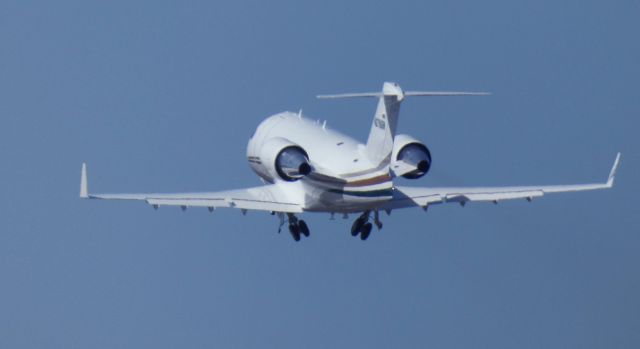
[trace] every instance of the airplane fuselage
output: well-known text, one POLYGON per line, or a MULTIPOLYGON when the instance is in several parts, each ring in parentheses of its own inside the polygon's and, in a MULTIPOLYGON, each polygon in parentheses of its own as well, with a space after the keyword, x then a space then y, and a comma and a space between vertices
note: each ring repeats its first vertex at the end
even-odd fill
POLYGON ((305 118, 300 114, 289 112, 283 112, 267 118, 258 126, 247 147, 247 157, 250 166, 256 174, 266 182, 284 186, 296 187, 304 190, 290 191, 304 194, 305 211, 348 212, 360 212, 368 206, 374 207, 378 203, 392 198, 393 183, 388 168, 372 162, 367 155, 365 145, 342 133, 328 128, 325 124, 305 118), (284 148, 290 145, 299 146, 305 151, 313 170, 298 181, 286 181, 273 172, 275 158, 268 156, 278 151, 272 147, 284 148))

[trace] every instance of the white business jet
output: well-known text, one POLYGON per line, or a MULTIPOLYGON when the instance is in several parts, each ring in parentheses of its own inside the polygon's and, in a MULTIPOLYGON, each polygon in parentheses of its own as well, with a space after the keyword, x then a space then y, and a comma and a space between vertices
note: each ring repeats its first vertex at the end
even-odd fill
POLYGON ((496 203, 501 200, 516 199, 531 200, 549 193, 580 191, 611 188, 620 159, 618 152, 607 181, 603 183, 570 185, 490 187, 407 187, 394 185, 394 178, 418 179, 427 174, 432 164, 431 152, 423 143, 410 135, 396 134, 400 104, 408 96, 462 96, 487 94, 472 92, 427 92, 403 91, 397 83, 385 82, 381 92, 323 95, 318 98, 339 98, 372 97, 379 99, 367 142, 363 144, 350 137, 304 117, 302 113, 284 112, 269 117, 260 124, 248 143, 247 158, 253 171, 266 183, 262 186, 244 189, 215 192, 161 194, 90 194, 88 188, 86 163, 82 165, 80 197, 87 199, 130 200, 145 201, 156 209, 160 206, 203 207, 212 212, 220 207, 241 209, 244 215, 249 210, 267 211, 280 218, 280 229, 287 223, 292 237, 298 242, 302 236, 309 237, 309 226, 295 215, 307 212, 322 212, 342 215, 346 219, 349 213, 359 214, 351 229, 351 234, 366 241, 372 230, 371 218, 379 230, 382 226, 378 211, 390 212, 394 209, 417 207, 426 210, 431 205, 449 203, 464 205, 470 201, 483 201, 496 203))

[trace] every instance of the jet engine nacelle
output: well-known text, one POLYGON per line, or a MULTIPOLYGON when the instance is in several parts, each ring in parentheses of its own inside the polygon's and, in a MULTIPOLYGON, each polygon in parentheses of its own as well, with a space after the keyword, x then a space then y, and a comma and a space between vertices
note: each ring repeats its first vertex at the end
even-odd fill
POLYGON ((309 174, 312 169, 309 160, 308 155, 304 149, 298 145, 282 137, 278 137, 270 139, 264 143, 259 151, 259 155, 260 161, 272 179, 279 178, 286 181, 295 181, 300 179, 309 174))
POLYGON ((391 166, 394 171, 403 177, 409 179, 416 179, 425 175, 430 169, 432 161, 429 149, 422 143, 416 139, 408 135, 401 135, 395 135, 391 166))

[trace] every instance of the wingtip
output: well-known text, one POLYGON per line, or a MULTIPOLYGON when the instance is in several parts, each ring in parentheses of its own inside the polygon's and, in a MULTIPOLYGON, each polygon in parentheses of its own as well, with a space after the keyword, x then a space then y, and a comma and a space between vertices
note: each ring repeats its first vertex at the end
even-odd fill
POLYGON ((608 187, 612 187, 614 183, 615 177, 620 164, 621 154, 622 153, 618 152, 611 170, 607 181, 607 185, 608 187))
POLYGON ((83 162, 82 167, 81 173, 80 194, 79 193, 80 198, 87 198, 89 197, 88 193, 87 172, 87 168, 86 163, 83 162))

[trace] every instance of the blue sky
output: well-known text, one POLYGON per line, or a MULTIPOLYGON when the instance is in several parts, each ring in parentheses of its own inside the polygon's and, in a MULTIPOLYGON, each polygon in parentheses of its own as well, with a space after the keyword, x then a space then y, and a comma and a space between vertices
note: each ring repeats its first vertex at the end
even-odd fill
POLYGON ((639 156, 640 4, 636 1, 488 1, 219 2, 123 1, 5 1, 0 4, 0 221, 0 346, 10 348, 164 348, 187 347, 269 348, 330 347, 637 348, 640 344, 640 220, 637 207, 639 156), (550 196, 537 200, 434 208, 425 214, 420 210, 395 211, 365 244, 347 234, 352 220, 328 221, 328 215, 306 214, 313 236, 295 244, 288 234, 277 234, 277 221, 267 214, 201 210, 153 209, 138 203, 88 202, 77 199, 81 162, 88 161, 91 190, 106 192, 202 191, 251 186, 260 183, 245 161, 245 144, 260 120, 281 110, 300 110, 364 141, 376 103, 368 100, 318 101, 315 94, 378 90, 384 81, 398 81, 405 89, 486 90, 494 94, 481 98, 412 99, 403 104, 399 130, 423 140, 430 148, 435 162, 428 176, 407 185, 486 185, 559 184, 605 180, 617 150, 624 154, 614 190, 550 196))

